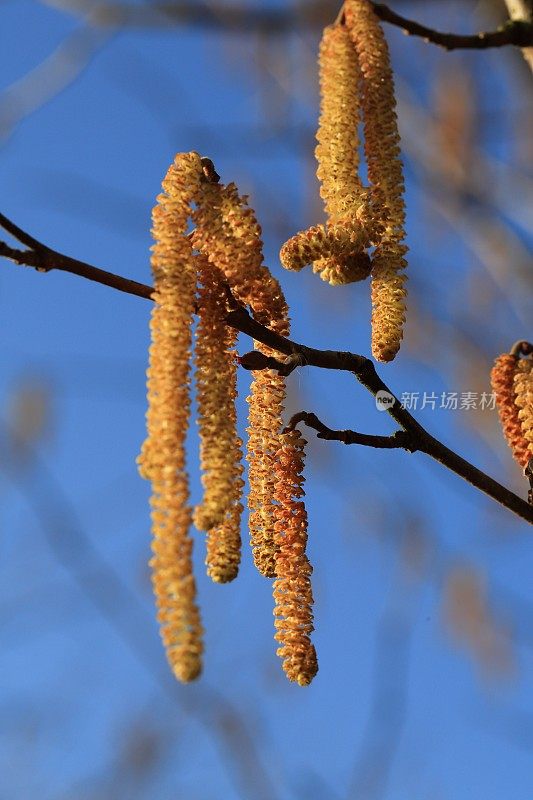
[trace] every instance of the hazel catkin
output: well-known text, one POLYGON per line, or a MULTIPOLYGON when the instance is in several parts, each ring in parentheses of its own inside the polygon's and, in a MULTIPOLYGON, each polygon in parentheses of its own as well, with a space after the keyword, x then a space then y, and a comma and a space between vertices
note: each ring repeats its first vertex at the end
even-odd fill
POLYGON ((394 358, 400 347, 405 319, 405 273, 407 248, 404 243, 405 208, 403 199, 404 185, 400 151, 393 77, 387 43, 378 18, 368 0, 347 0, 344 7, 347 26, 353 41, 361 72, 361 99, 363 112, 365 153, 371 193, 382 212, 383 233, 372 258, 372 353, 378 361, 389 361, 394 358))
POLYGON ((355 221, 355 210, 361 203, 363 189, 359 175, 359 146, 358 127, 360 116, 359 90, 360 70, 356 52, 353 46, 349 32, 344 25, 335 24, 324 28, 319 50, 320 112, 315 153, 317 161, 317 176, 321 184, 320 194, 324 202, 329 221, 334 222, 352 212, 355 221))
POLYGON ((320 45, 319 68, 321 105, 315 153, 318 162, 317 175, 321 184, 320 194, 324 201, 328 219, 327 224, 314 226, 297 234, 286 242, 280 252, 281 263, 286 269, 299 270, 311 263, 315 272, 332 285, 340 285, 366 279, 370 273, 370 259, 366 251, 373 238, 361 223, 361 216, 365 203, 365 193, 359 175, 358 129, 359 117, 359 84, 360 72, 357 57, 349 33, 344 26, 336 24, 325 28, 320 45))
POLYGON ((312 567, 305 552, 307 541, 307 516, 304 503, 303 474, 304 449, 306 442, 297 429, 282 433, 276 472, 275 496, 277 501, 275 531, 278 550, 276 557, 276 578, 273 585, 275 625, 275 638, 279 645, 277 653, 283 660, 283 668, 288 678, 302 685, 308 685, 318 670, 316 652, 310 638, 313 628, 311 573, 312 567))
POLYGON ((199 322, 196 329, 195 372, 200 440, 200 458, 204 491, 202 502, 194 511, 194 520, 196 527, 207 532, 207 549, 206 562, 208 575, 216 582, 225 583, 236 577, 240 560, 240 521, 242 510, 241 497, 244 484, 242 477, 241 453, 242 442, 237 434, 235 402, 236 396, 236 358, 233 350, 236 340, 236 332, 225 324, 226 305, 222 274, 204 255, 196 256, 199 282, 198 309, 199 322))
POLYGON ((203 646, 202 639, 203 632, 196 600, 196 588, 192 570, 192 541, 189 534, 191 520, 188 480, 185 463, 185 440, 190 410, 189 382, 191 330, 196 284, 194 257, 187 236, 187 222, 191 205, 199 190, 201 170, 200 159, 197 153, 178 154, 163 182, 164 189, 153 212, 153 229, 152 268, 154 283, 154 305, 150 325, 152 338, 147 376, 148 397, 147 436, 138 461, 141 474, 152 482, 151 512, 153 532, 151 569, 161 635, 172 670, 178 679, 185 682, 195 679, 201 671, 203 646))
POLYGON ((515 397, 515 404, 518 409, 518 418, 527 449, 522 466, 526 466, 533 457, 533 357, 522 358, 518 361, 514 377, 513 385, 515 397))
MULTIPOLYGON (((533 447, 530 451, 530 443, 524 434, 519 412, 525 410, 517 405, 517 388, 519 392, 519 401, 526 409, 528 404, 527 399, 528 392, 527 385, 527 366, 522 368, 522 364, 527 364, 526 360, 519 362, 518 356, 510 353, 504 353, 496 358, 491 373, 491 384, 495 395, 497 408, 503 433, 515 459, 524 468, 533 454, 533 447)), ((533 413, 530 406, 528 421, 533 417, 533 413)), ((526 430, 530 430, 529 422, 525 423, 526 430)), ((529 366, 529 377, 532 375, 529 366)))
MULTIPOLYGON (((280 285, 263 264, 261 230, 253 211, 239 194, 234 184, 223 185, 209 182, 203 185, 194 214, 196 226, 192 239, 194 244, 223 274, 236 298, 250 307, 256 320, 283 335, 289 334, 288 309, 280 285)), ((249 488, 248 500, 250 537, 255 566, 264 576, 273 577, 275 565, 274 521, 274 468, 282 422, 282 413, 285 394, 285 379, 277 373, 269 370, 254 370, 252 374, 251 392, 247 399, 249 404, 249 418, 247 451, 249 488)), ((267 356, 273 355, 273 350, 255 341, 253 346, 267 356)))

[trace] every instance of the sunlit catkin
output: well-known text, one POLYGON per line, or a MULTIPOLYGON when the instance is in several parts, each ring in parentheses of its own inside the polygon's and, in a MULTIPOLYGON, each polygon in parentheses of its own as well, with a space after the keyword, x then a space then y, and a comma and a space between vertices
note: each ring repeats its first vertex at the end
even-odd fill
POLYGON ((393 77, 387 43, 379 22, 368 0, 347 0, 344 6, 346 23, 352 38, 361 70, 361 98, 363 113, 366 161, 371 192, 377 206, 382 208, 384 231, 372 258, 372 353, 377 360, 386 362, 393 359, 400 347, 405 319, 405 254, 408 248, 403 244, 405 215, 403 196, 404 185, 400 151, 393 77))
MULTIPOLYGON (((280 286, 263 263, 261 230, 253 211, 239 194, 234 184, 222 185, 215 182, 207 182, 203 186, 194 215, 196 226, 192 242, 223 274, 235 297, 244 304, 250 306, 256 319, 282 335, 289 334, 288 309, 280 286)), ((248 498, 250 535, 254 561, 259 571, 266 576, 273 577, 275 568, 274 517, 274 466, 279 443, 285 387, 284 378, 274 371, 252 371, 253 377, 249 401, 249 419, 247 453, 249 465, 249 491, 248 498)), ((269 348, 259 343, 254 343, 256 348, 267 355, 273 354, 269 348)))
POLYGON ((149 353, 147 431, 148 435, 139 458, 140 474, 152 482, 152 576, 161 634, 169 662, 176 677, 185 683, 194 679, 200 674, 202 663, 202 627, 196 601, 196 589, 192 569, 192 541, 189 535, 191 516, 187 475, 185 465, 185 439, 190 412, 189 373, 192 316, 194 309, 196 281, 194 259, 187 235, 187 221, 191 202, 197 197, 201 172, 200 157, 195 152, 177 155, 163 182, 164 193, 158 196, 158 203, 153 212, 153 235, 155 240, 151 259, 154 284, 154 306, 150 323, 152 339, 149 353))
POLYGON ((200 455, 204 493, 201 504, 194 511, 195 526, 207 532, 207 549, 206 562, 208 575, 216 582, 225 583, 236 577, 240 560, 240 521, 242 510, 241 497, 244 484, 242 477, 242 443, 237 434, 235 402, 236 396, 236 358, 233 349, 237 334, 225 324, 226 307, 222 273, 200 254, 197 259, 199 286, 195 355, 200 455))
MULTIPOLYGON (((496 399, 496 404, 504 436, 512 452, 515 459, 521 466, 525 467, 533 453, 530 449, 531 445, 524 433, 522 426, 522 421, 519 416, 519 412, 527 408, 528 382, 526 370, 522 371, 521 364, 527 361, 519 362, 518 356, 506 353, 497 357, 491 372, 491 383, 496 399), (517 388, 519 392, 519 402, 524 404, 524 408, 520 408, 517 404, 517 388), (517 380, 515 389, 515 377, 517 380)), ((533 417, 533 413, 530 406, 528 421, 533 417)), ((531 367, 529 367, 529 382, 531 378, 531 367)), ((526 430, 530 430, 530 425, 526 422, 526 430)))
POLYGON ((529 460, 533 458, 533 358, 531 355, 529 358, 519 359, 514 377, 514 383, 515 403, 518 408, 518 417, 522 433, 527 445, 527 454, 523 466, 526 466, 529 460))
POLYGON ((371 242, 364 228, 340 223, 327 226, 316 225, 291 237, 280 249, 280 260, 285 268, 292 271, 299 271, 307 265, 313 263, 313 272, 318 272, 323 279, 335 285, 345 284, 366 278, 370 273, 370 259, 365 250, 371 242))
POLYGON ((337 24, 328 26, 324 29, 319 51, 320 113, 315 154, 318 162, 317 176, 321 184, 320 194, 324 201, 329 221, 334 222, 348 213, 352 214, 355 223, 355 213, 362 200, 362 187, 359 175, 359 147, 358 126, 360 115, 359 89, 360 71, 357 57, 350 35, 345 26, 337 24))
POLYGON ((276 652, 283 660, 283 668, 289 679, 303 685, 308 685, 316 674, 318 667, 315 649, 310 639, 313 628, 311 573, 312 567, 305 553, 307 541, 307 514, 302 499, 304 495, 303 484, 304 447, 306 442, 297 429, 281 434, 281 442, 276 469, 275 497, 277 501, 275 532, 278 550, 276 560, 276 579, 273 586, 276 639, 280 646, 276 652))
POLYGON ((314 272, 332 285, 340 285, 363 280, 370 274, 370 259, 365 250, 373 243, 373 230, 362 222, 369 222, 366 214, 367 194, 361 183, 359 175, 359 85, 360 73, 357 56, 349 33, 344 26, 336 24, 325 28, 320 45, 319 66, 321 106, 315 153, 318 162, 317 175, 321 184, 320 194, 324 201, 328 219, 327 224, 314 226, 297 234, 287 241, 280 251, 280 260, 285 269, 298 270, 311 263, 314 272))

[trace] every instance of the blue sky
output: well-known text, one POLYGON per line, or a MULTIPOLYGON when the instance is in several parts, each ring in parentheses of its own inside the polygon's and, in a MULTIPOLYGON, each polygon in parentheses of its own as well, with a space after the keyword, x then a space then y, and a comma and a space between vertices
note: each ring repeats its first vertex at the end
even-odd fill
MULTIPOLYGON (((0 798, 49 800, 276 798, 418 800, 531 799, 533 728, 531 552, 525 525, 424 456, 343 446, 309 439, 306 475, 319 673, 309 689, 287 684, 274 652, 271 585, 252 569, 245 528, 242 572, 231 586, 213 586, 204 574, 201 536, 196 533, 195 560, 206 634, 205 674, 194 687, 174 684, 160 646, 149 580, 149 487, 137 475, 135 461, 144 432, 149 302, 59 272, 42 275, 5 261, 0 272, 2 333, 0 558, 2 683, 0 690, 0 798), (462 577, 477 590, 487 617, 486 650, 478 651, 446 612, 462 577), (25 451, 14 446, 8 431, 38 421, 25 451)), ((267 262, 282 283, 291 310, 293 337, 310 345, 369 354, 369 286, 329 287, 309 272, 286 273, 276 255, 286 237, 321 218, 312 151, 317 112, 315 56, 319 29, 296 30, 279 37, 210 32, 181 25, 81 34, 79 18, 46 3, 10 1, 2 4, 3 50, 0 103, 2 212, 52 248, 143 282, 149 282, 150 212, 162 178, 175 153, 194 149, 213 159, 224 182, 235 180, 257 211, 263 227, 267 262), (65 53, 91 51, 87 62, 61 91, 42 94, 56 75, 38 65, 73 35, 65 53), (30 98, 22 82, 35 69, 30 98)), ((395 393, 487 392, 491 360, 519 338, 527 338, 531 312, 528 208, 533 191, 528 135, 531 125, 531 81, 516 52, 445 53, 387 27, 398 85, 407 189, 410 306, 404 346, 395 362, 379 369, 395 393)), ((330 426, 379 433, 395 429, 366 392, 346 376, 303 370, 290 375, 287 411, 312 410, 330 426)), ((525 486, 502 442, 494 410, 447 410, 417 409, 417 418, 448 445, 522 495, 525 486)), ((483 4, 397 2, 394 9, 440 28, 467 32, 498 24, 483 4)), ((195 424, 191 426, 189 455, 193 499, 200 497, 195 424)), ((240 379, 239 424, 244 432, 248 374, 240 379)), ((251 348, 241 336, 240 353, 251 348)))

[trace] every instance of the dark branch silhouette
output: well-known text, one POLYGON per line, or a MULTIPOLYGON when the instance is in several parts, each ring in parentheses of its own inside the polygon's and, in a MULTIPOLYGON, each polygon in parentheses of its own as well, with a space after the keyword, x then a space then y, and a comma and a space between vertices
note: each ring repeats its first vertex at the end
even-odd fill
POLYGON ((21 250, 11 247, 6 242, 0 242, 0 255, 20 265, 31 266, 41 272, 47 272, 53 269, 68 272, 111 287, 124 292, 149 299, 152 297, 153 289, 143 284, 119 276, 57 252, 32 237, 0 213, 0 226, 20 242, 28 247, 28 250, 21 250))
POLYGON ((521 20, 510 20, 504 25, 492 32, 482 32, 472 35, 464 35, 440 32, 403 17, 392 10, 386 4, 372 3, 376 15, 383 21, 392 24, 401 28, 406 34, 421 37, 426 41, 442 47, 447 50, 460 49, 485 49, 510 45, 525 47, 533 45, 533 23, 521 20))
MULTIPOLYGON (((394 448, 401 447, 412 452, 420 450, 526 521, 533 525, 533 506, 461 457, 430 434, 401 404, 377 373, 372 361, 364 356, 342 351, 320 350, 300 344, 278 334, 256 321, 243 306, 238 303, 227 288, 228 311, 226 321, 228 325, 288 357, 285 361, 256 354, 246 354, 241 359, 242 366, 249 369, 270 368, 287 374, 298 366, 307 366, 351 372, 366 389, 384 403, 384 407, 401 428, 390 439, 395 442, 394 448)), ((38 241, 0 213, 0 226, 30 249, 19 251, 0 241, 0 255, 16 262, 46 272, 56 269, 68 272, 124 292, 152 300, 153 289, 149 286, 139 283, 61 254, 38 241)), ((390 437, 376 437, 350 431, 353 441, 347 442, 383 447, 392 445, 376 444, 390 437)), ((313 415, 303 412, 319 426, 318 431, 327 434, 320 438, 344 439, 328 428, 313 415)))
POLYGON ((415 452, 417 448, 415 438, 407 431, 400 430, 389 436, 383 435, 376 435, 360 433, 352 430, 334 430, 327 427, 314 413, 302 411, 297 413, 292 416, 285 430, 292 430, 301 422, 317 431, 317 438, 332 441, 339 441, 347 445, 356 444, 383 449, 404 449, 410 452, 415 452))

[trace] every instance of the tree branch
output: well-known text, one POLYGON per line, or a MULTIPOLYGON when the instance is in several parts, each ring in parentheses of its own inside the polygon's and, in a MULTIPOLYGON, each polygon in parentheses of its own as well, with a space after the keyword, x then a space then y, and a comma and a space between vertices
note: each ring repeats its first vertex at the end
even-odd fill
POLYGON ((385 4, 373 3, 373 9, 380 20, 402 28, 405 34, 421 37, 427 42, 435 44, 448 50, 459 49, 484 49, 509 45, 515 45, 523 48, 533 44, 533 24, 525 20, 510 20, 504 25, 492 32, 482 32, 472 35, 464 35, 440 32, 403 17, 392 10, 385 4))
MULTIPOLYGON (((377 437, 353 432, 335 432, 325 426, 313 415, 308 416, 319 425, 318 432, 345 441, 334 434, 350 434, 355 437, 353 443, 384 447, 383 440, 395 440, 402 447, 413 452, 417 450, 423 452, 526 521, 533 525, 533 506, 475 467, 431 435, 402 405, 378 375, 371 360, 363 356, 342 351, 320 350, 297 343, 270 330, 252 318, 248 311, 229 294, 230 307, 226 319, 228 325, 288 357, 284 362, 268 356, 267 361, 251 363, 249 353, 240 359, 246 369, 276 369, 285 375, 297 366, 307 366, 351 372, 362 385, 370 392, 402 429, 391 437, 377 437), (402 431, 408 433, 407 437, 398 436, 402 431)), ((0 254, 22 265, 27 265, 46 272, 59 269, 143 298, 152 299, 153 290, 150 286, 130 280, 59 253, 38 241, 0 214, 0 226, 32 249, 24 251, 17 250, 0 241, 0 254)))
POLYGON ((405 449, 411 452, 415 452, 417 447, 415 438, 409 432, 400 430, 389 436, 365 434, 349 430, 333 430, 327 427, 314 413, 302 411, 293 415, 284 431, 292 430, 301 422, 317 431, 317 438, 333 441, 339 441, 347 445, 355 444, 383 449, 405 449))
POLYGON ((41 272, 48 272, 54 269, 67 272, 103 284, 120 291, 146 298, 151 299, 153 292, 153 288, 93 266, 55 251, 32 237, 17 226, 1 213, 0 216, 0 226, 19 241, 31 249, 23 251, 13 248, 4 242, 0 242, 0 255, 13 261, 18 264, 32 267, 41 272))

